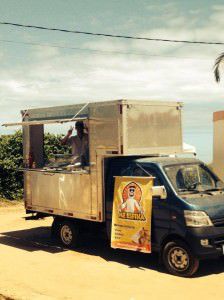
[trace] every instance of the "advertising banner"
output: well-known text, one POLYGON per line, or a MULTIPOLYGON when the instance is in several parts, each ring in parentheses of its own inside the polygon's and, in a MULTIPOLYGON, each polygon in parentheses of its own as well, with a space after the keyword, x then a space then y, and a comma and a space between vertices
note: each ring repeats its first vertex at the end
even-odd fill
POLYGON ((151 227, 152 205, 152 195, 153 177, 115 177, 114 195, 113 204, 112 222, 111 241, 111 247, 143 252, 147 253, 151 253, 151 227))

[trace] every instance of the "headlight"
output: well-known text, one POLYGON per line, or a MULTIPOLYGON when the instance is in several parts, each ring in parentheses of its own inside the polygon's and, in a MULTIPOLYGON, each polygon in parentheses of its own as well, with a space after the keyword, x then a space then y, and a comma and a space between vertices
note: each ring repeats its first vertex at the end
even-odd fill
POLYGON ((213 225, 209 217, 205 212, 201 211, 193 211, 185 210, 184 212, 185 222, 186 220, 186 225, 190 227, 202 227, 213 226, 213 225))

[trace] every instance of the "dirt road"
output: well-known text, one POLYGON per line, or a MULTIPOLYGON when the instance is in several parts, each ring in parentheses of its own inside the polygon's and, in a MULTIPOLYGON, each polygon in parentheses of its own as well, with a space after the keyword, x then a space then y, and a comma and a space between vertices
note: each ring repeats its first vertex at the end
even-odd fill
POLYGON ((25 214, 22 206, 18 205, 14 207, 0 207, 0 294, 14 299, 109 299, 128 299, 132 300, 145 299, 222 299, 224 295, 224 258, 217 261, 209 261, 201 265, 200 271, 195 278, 190 279, 178 278, 165 273, 163 269, 159 267, 157 257, 153 256, 122 251, 115 251, 107 247, 103 241, 96 240, 84 241, 82 246, 75 252, 58 247, 50 240, 50 226, 52 219, 25 221, 25 214))

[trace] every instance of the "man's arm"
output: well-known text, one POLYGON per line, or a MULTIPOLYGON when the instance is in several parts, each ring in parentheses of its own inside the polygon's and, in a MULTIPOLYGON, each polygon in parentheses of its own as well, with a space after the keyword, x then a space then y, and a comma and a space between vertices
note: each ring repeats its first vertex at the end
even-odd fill
POLYGON ((142 208, 136 199, 134 203, 136 207, 139 211, 140 212, 142 213, 142 208))
POLYGON ((126 202, 128 201, 126 201, 120 204, 120 210, 123 212, 127 207, 127 203, 126 202))
POLYGON ((73 127, 71 127, 68 131, 65 137, 61 140, 61 144, 64 145, 66 145, 70 136, 71 136, 73 131, 73 127))

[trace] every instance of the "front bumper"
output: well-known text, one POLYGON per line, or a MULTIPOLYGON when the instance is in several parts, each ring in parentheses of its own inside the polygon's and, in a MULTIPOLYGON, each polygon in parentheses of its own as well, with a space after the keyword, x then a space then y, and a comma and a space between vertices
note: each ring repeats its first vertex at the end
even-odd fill
POLYGON ((218 258, 224 255, 223 253, 224 239, 224 227, 219 227, 211 226, 213 227, 195 228, 188 228, 186 235, 186 240, 192 249, 195 255, 200 259, 218 258), (208 239, 209 243, 208 245, 204 246, 201 245, 201 240, 205 240, 203 239, 208 239))

